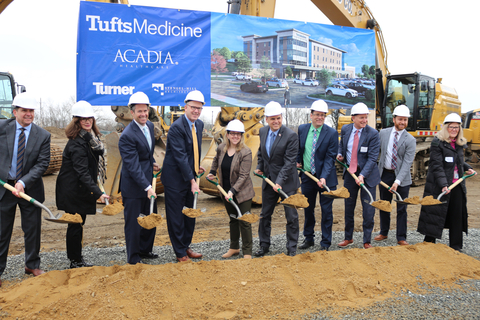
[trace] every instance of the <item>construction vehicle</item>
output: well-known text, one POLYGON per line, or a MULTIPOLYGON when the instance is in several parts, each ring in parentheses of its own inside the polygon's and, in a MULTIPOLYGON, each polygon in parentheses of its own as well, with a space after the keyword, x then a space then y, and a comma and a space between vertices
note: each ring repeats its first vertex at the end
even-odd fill
MULTIPOLYGON (((13 117, 13 105, 12 107, 13 100, 18 93, 26 92, 25 86, 16 83, 12 74, 7 72, 0 72, 0 119, 8 119, 13 117)), ((62 154, 63 150, 59 146, 55 144, 51 144, 51 157, 49 165, 47 169, 43 175, 47 175, 55 173, 59 171, 61 166, 62 158, 62 154)))

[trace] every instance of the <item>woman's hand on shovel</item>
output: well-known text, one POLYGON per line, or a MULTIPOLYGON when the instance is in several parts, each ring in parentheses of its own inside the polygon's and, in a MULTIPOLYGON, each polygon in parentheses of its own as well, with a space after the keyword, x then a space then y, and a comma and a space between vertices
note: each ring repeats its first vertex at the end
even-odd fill
POLYGON ((467 172, 468 175, 474 174, 477 175, 477 172, 475 170, 471 169, 470 168, 467 172))
POLYGON ((227 194, 227 197, 224 198, 228 201, 231 199, 233 199, 233 194, 230 190, 227 194))
POLYGON ((105 199, 109 200, 111 198, 106 194, 102 194, 99 199, 102 203, 105 203, 105 199))

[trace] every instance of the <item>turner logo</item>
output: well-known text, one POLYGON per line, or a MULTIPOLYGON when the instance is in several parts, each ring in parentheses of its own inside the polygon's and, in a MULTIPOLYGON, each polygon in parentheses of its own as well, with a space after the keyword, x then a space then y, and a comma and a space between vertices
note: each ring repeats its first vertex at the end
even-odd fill
POLYGON ((159 92, 163 97, 164 93, 164 84, 156 83, 152 83, 152 87, 154 91, 159 92))
POLYGON ((95 87, 95 94, 104 95, 132 95, 135 88, 134 86, 111 86, 105 85, 101 82, 92 82, 95 87))

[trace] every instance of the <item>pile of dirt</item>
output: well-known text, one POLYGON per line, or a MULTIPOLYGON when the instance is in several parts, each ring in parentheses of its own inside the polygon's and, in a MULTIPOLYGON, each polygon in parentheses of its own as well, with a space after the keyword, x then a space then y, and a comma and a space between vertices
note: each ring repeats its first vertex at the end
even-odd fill
POLYGON ((51 139, 66 139, 65 133, 65 129, 63 129, 55 127, 44 127, 44 129, 51 133, 51 139))
POLYGON ((421 243, 413 246, 379 247, 367 250, 353 249, 340 251, 307 253, 291 257, 280 255, 249 260, 209 261, 156 265, 143 264, 107 267, 98 267, 53 271, 8 287, 3 287, 0 292, 1 314, 12 318, 33 319, 70 319, 75 318, 94 319, 211 319, 215 318, 228 319, 271 319, 291 319, 332 307, 338 309, 364 307, 386 299, 407 289, 414 293, 423 293, 424 284, 447 289, 456 287, 456 281, 463 279, 480 279, 480 261, 458 252, 442 244, 421 243))

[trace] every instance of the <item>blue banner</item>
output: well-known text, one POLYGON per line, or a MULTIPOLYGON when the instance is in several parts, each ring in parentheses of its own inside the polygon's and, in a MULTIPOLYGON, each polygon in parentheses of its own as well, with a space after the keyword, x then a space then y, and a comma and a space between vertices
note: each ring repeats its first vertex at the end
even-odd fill
POLYGON ((144 91, 149 97, 152 105, 174 106, 183 105, 186 94, 194 89, 199 90, 204 94, 207 106, 263 107, 270 101, 278 101, 283 107, 306 108, 316 99, 325 99, 331 108, 347 107, 361 101, 371 108, 375 108, 375 35, 373 30, 240 15, 81 1, 78 30, 77 57, 77 100, 85 100, 94 105, 127 105, 130 95, 138 91, 144 91))
POLYGON ((94 105, 127 105, 130 95, 138 91, 145 91, 153 105, 169 105, 174 106, 182 103, 187 93, 192 90, 200 90, 204 95, 209 105, 210 99, 210 12, 168 9, 81 1, 78 27, 77 58, 77 100, 85 100, 94 105))

